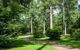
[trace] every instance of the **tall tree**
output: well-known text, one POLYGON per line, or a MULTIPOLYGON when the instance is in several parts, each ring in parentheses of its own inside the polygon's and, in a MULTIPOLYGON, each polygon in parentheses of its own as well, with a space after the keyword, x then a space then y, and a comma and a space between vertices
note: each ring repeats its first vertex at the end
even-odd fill
POLYGON ((75 2, 75 0, 70 0, 72 1, 68 0, 63 0, 63 32, 65 35, 69 32, 67 32, 69 27, 70 27, 72 22, 71 19, 71 13, 70 12, 74 10, 75 2))

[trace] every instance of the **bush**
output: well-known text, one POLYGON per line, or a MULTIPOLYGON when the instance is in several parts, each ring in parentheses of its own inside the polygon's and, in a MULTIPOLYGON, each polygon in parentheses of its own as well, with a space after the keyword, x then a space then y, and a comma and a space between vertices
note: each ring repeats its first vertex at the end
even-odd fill
POLYGON ((71 40, 71 35, 69 34, 65 34, 67 35, 62 34, 60 38, 60 39, 64 41, 68 41, 71 40))
POLYGON ((57 30, 53 30, 49 29, 48 31, 47 29, 46 36, 47 36, 51 39, 58 40, 60 39, 60 32, 57 30))
POLYGON ((80 29, 77 29, 77 31, 76 29, 72 35, 73 39, 76 40, 80 40, 80 29))
POLYGON ((10 37, 10 36, 3 35, 0 35, 0 47, 7 48, 11 47, 11 43, 15 40, 12 39, 15 39, 10 37))
POLYGON ((42 38, 43 37, 43 33, 41 32, 37 32, 39 31, 33 33, 35 39, 36 38, 42 38))

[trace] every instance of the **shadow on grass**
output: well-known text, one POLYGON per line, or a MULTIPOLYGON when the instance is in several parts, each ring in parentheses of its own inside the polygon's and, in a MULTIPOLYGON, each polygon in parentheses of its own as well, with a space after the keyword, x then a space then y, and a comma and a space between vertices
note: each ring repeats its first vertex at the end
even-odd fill
POLYGON ((18 39, 20 40, 14 40, 10 43, 1 45, 0 48, 8 49, 11 48, 23 47, 25 45, 34 45, 34 43, 30 42, 29 42, 22 40, 18 39))
MULTIPOLYGON (((32 37, 28 39, 28 41, 32 41, 33 43, 37 43, 41 44, 48 43, 50 45, 58 45, 69 46, 71 48, 80 48, 80 41, 72 41, 74 40, 68 41, 56 40, 51 40, 47 38, 43 39, 45 38, 39 39, 41 38, 34 38, 32 37)), ((41 47, 42 48, 45 46, 41 47)))
POLYGON ((61 41, 55 41, 56 44, 65 45, 70 47, 71 48, 80 48, 80 41, 63 41, 59 40, 61 41))
POLYGON ((37 50, 41 50, 48 44, 44 44, 44 45, 37 49, 37 50))
POLYGON ((29 41, 31 41, 38 44, 42 44, 49 43, 49 40, 48 39, 38 38, 29 38, 28 42, 29 41))
POLYGON ((42 43, 40 44, 44 43, 48 43, 50 45, 60 45, 71 48, 80 48, 80 41, 71 40, 69 41, 57 40, 44 39, 35 39, 33 40, 37 43, 42 43))

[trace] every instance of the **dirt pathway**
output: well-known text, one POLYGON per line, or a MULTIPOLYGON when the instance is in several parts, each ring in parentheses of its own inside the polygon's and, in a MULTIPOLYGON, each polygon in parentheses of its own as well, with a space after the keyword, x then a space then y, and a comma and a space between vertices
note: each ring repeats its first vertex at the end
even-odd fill
POLYGON ((58 50, 80 50, 80 49, 73 48, 69 48, 57 45, 53 45, 53 47, 54 47, 58 50))

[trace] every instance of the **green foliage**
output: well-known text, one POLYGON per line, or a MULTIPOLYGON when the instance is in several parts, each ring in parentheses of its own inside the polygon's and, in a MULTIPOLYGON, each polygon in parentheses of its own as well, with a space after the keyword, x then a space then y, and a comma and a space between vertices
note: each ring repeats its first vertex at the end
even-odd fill
POLYGON ((80 29, 76 29, 73 33, 72 36, 74 40, 80 40, 80 29))
MULTIPOLYGON (((22 17, 18 14, 25 12, 25 8, 23 4, 22 5, 23 1, 22 0, 0 0, 0 6, 1 4, 0 9, 0 35, 2 35, 6 34, 11 35, 15 37, 16 35, 20 35, 18 34, 22 32, 21 28, 22 29, 24 25, 24 24, 21 23, 21 19, 19 18, 22 17), (20 3, 18 2, 20 1, 20 3), (21 1, 22 1, 22 2, 21 3, 21 1)), ((30 4, 30 1, 26 1, 27 5, 26 3, 27 6, 29 2, 30 4)), ((25 2, 25 1, 24 0, 24 2, 25 2)), ((27 8, 26 7, 26 9, 27 9, 27 8)))
MULTIPOLYGON (((25 11, 25 7, 16 1, 12 0, 0 0, 0 47, 4 47, 4 48, 8 47, 12 47, 13 45, 12 44, 14 41, 15 37, 19 35, 19 33, 20 35, 22 30, 21 29, 23 28, 24 24, 21 23, 19 14, 25 12, 24 9, 25 11)), ((26 5, 27 5, 27 4, 26 3, 26 5)))
POLYGON ((37 38, 41 38, 45 35, 41 32, 43 31, 35 31, 33 34, 34 37, 37 38))
POLYGON ((53 30, 49 29, 48 31, 47 29, 46 36, 50 37, 50 39, 59 40, 60 38, 60 32, 57 30, 53 30))
POLYGON ((4 35, 0 35, 0 47, 7 48, 8 47, 12 47, 10 46, 11 44, 14 40, 15 39, 10 36, 4 35))
POLYGON ((67 35, 62 34, 60 38, 60 39, 64 41, 68 41, 71 40, 71 35, 69 34, 65 34, 67 35))

